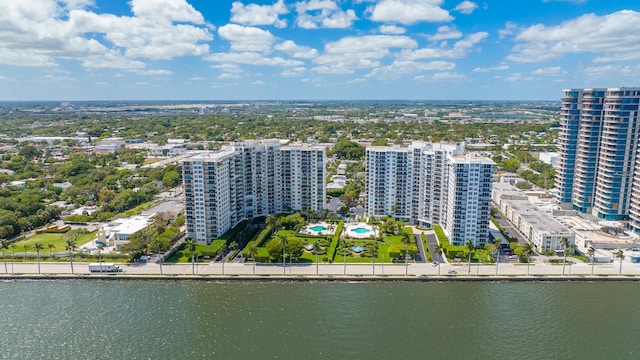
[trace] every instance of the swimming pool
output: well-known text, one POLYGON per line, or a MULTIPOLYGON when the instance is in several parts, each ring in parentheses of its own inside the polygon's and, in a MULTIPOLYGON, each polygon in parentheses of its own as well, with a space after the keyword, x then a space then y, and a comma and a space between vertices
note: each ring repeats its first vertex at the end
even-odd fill
POLYGON ((372 231, 366 228, 359 227, 351 230, 353 232, 359 234, 365 234, 370 232, 372 231))

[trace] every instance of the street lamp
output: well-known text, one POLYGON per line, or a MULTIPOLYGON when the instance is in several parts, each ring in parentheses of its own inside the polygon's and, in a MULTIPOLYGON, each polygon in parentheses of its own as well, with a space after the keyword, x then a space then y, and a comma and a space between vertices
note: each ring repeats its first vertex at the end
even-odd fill
POLYGON ((346 275, 346 262, 347 250, 345 247, 343 250, 343 256, 344 264, 343 275, 346 275))

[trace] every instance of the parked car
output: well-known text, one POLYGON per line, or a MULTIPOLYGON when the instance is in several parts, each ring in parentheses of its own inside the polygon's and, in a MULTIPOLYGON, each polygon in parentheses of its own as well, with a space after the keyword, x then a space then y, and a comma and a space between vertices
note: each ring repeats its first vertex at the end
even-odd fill
POLYGON ((450 270, 448 270, 448 274, 457 274, 457 271, 452 269, 450 270))

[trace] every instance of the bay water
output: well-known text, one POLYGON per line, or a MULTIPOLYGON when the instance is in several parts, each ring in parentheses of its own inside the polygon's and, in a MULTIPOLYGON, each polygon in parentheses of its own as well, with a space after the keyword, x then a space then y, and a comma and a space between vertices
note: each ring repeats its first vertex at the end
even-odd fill
POLYGON ((4 359, 436 359, 640 359, 640 282, 480 283, 445 282, 439 283, 373 282, 340 283, 246 282, 80 281, 0 281, 0 357, 4 359))

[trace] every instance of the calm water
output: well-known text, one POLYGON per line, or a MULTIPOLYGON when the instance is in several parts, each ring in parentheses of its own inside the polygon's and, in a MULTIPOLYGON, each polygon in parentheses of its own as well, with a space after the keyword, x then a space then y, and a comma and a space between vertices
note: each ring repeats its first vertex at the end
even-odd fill
POLYGON ((499 359, 640 359, 640 283, 273 283, 107 282, 60 281, 56 282, 0 282, 0 357, 10 359, 275 359, 499 359))

